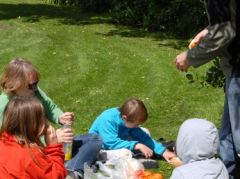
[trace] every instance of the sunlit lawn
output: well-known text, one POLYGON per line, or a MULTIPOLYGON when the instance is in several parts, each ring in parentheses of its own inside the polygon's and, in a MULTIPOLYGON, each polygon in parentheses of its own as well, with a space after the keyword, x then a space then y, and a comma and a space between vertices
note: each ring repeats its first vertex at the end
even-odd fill
MULTIPOLYGON (((144 126, 150 129, 153 138, 163 137, 168 139, 175 140, 179 126, 185 119, 195 117, 208 119, 219 126, 223 100, 223 90, 209 87, 202 88, 199 83, 189 83, 184 74, 176 70, 172 61, 178 53, 184 50, 187 45, 187 40, 182 40, 159 33, 151 33, 140 30, 113 25, 107 15, 98 15, 71 8, 63 8, 45 4, 39 0, 1 0, 0 7, 0 73, 12 58, 19 56, 31 60, 38 68, 41 74, 40 87, 65 111, 74 111, 76 116, 74 128, 76 134, 87 132, 91 124, 97 115, 107 108, 121 105, 127 98, 134 97, 142 99, 145 103, 149 112, 149 118, 144 126)), ((169 178, 172 168, 165 161, 161 161, 159 170, 165 178, 169 178)), ((190 69, 190 73, 194 74, 203 75, 209 66, 205 66, 198 69, 190 69)))

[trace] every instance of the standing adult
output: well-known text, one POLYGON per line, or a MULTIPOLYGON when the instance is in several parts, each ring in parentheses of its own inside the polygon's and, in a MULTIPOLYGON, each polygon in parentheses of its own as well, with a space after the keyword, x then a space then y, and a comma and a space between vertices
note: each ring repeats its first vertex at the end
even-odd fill
POLYGON ((222 70, 226 77, 224 112, 222 118, 220 133, 220 154, 222 159, 228 170, 231 179, 235 179, 240 178, 240 33, 240 4, 239 0, 205 0, 204 2, 208 16, 209 25, 197 35, 194 39, 196 46, 193 48, 180 54, 176 57, 175 62, 177 69, 181 71, 186 71, 190 66, 197 67, 206 63, 217 57, 221 59, 220 63, 222 70))

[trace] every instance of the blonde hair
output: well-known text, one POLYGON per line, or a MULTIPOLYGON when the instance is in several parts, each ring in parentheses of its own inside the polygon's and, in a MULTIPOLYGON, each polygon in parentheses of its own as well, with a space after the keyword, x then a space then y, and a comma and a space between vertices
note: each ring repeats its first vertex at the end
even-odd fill
POLYGON ((43 145, 39 137, 45 133, 48 126, 48 123, 46 118, 45 117, 44 113, 44 109, 41 103, 37 98, 33 97, 24 97, 14 96, 9 102, 6 108, 5 108, 2 126, 1 125, 0 135, 4 132, 6 132, 11 135, 14 136, 19 144, 25 144, 28 146, 31 144, 36 144, 43 147, 43 145))
POLYGON ((28 86, 30 76, 31 76, 37 81, 39 81, 40 75, 36 67, 30 62, 22 58, 18 57, 14 59, 10 61, 10 62, 7 66, 3 75, 1 79, 1 86, 4 92, 8 94, 14 94, 16 90, 20 89, 20 88, 28 86))
POLYGON ((121 116, 126 115, 127 117, 127 121, 132 123, 134 122, 143 123, 147 120, 148 114, 147 110, 144 104, 141 100, 134 98, 128 100, 119 108, 121 116))

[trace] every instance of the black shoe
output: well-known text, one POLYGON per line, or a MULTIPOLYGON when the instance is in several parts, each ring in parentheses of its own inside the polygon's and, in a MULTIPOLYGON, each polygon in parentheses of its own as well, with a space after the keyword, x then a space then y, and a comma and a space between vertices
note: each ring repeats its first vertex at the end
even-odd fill
POLYGON ((157 161, 153 159, 138 159, 138 161, 140 161, 143 165, 145 169, 155 169, 159 167, 159 165, 157 161))
POLYGON ((132 157, 138 159, 145 159, 145 155, 140 151, 138 150, 134 150, 136 151, 132 152, 132 157))
POLYGON ((162 143, 162 145, 172 152, 176 152, 175 151, 176 142, 174 141, 167 141, 163 138, 159 138, 157 141, 161 143, 162 143))

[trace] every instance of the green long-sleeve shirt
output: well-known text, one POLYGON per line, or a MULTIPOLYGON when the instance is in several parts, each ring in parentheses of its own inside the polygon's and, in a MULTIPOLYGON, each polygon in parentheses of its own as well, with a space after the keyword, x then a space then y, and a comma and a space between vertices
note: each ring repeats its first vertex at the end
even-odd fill
MULTIPOLYGON (((38 89, 35 94, 35 95, 41 102, 44 108, 45 114, 48 120, 49 120, 54 123, 58 124, 59 123, 59 119, 57 118, 64 112, 45 94, 38 86, 38 89)), ((2 124, 3 116, 4 111, 7 105, 11 98, 10 96, 3 92, 2 92, 0 96, 0 125, 2 124)))

